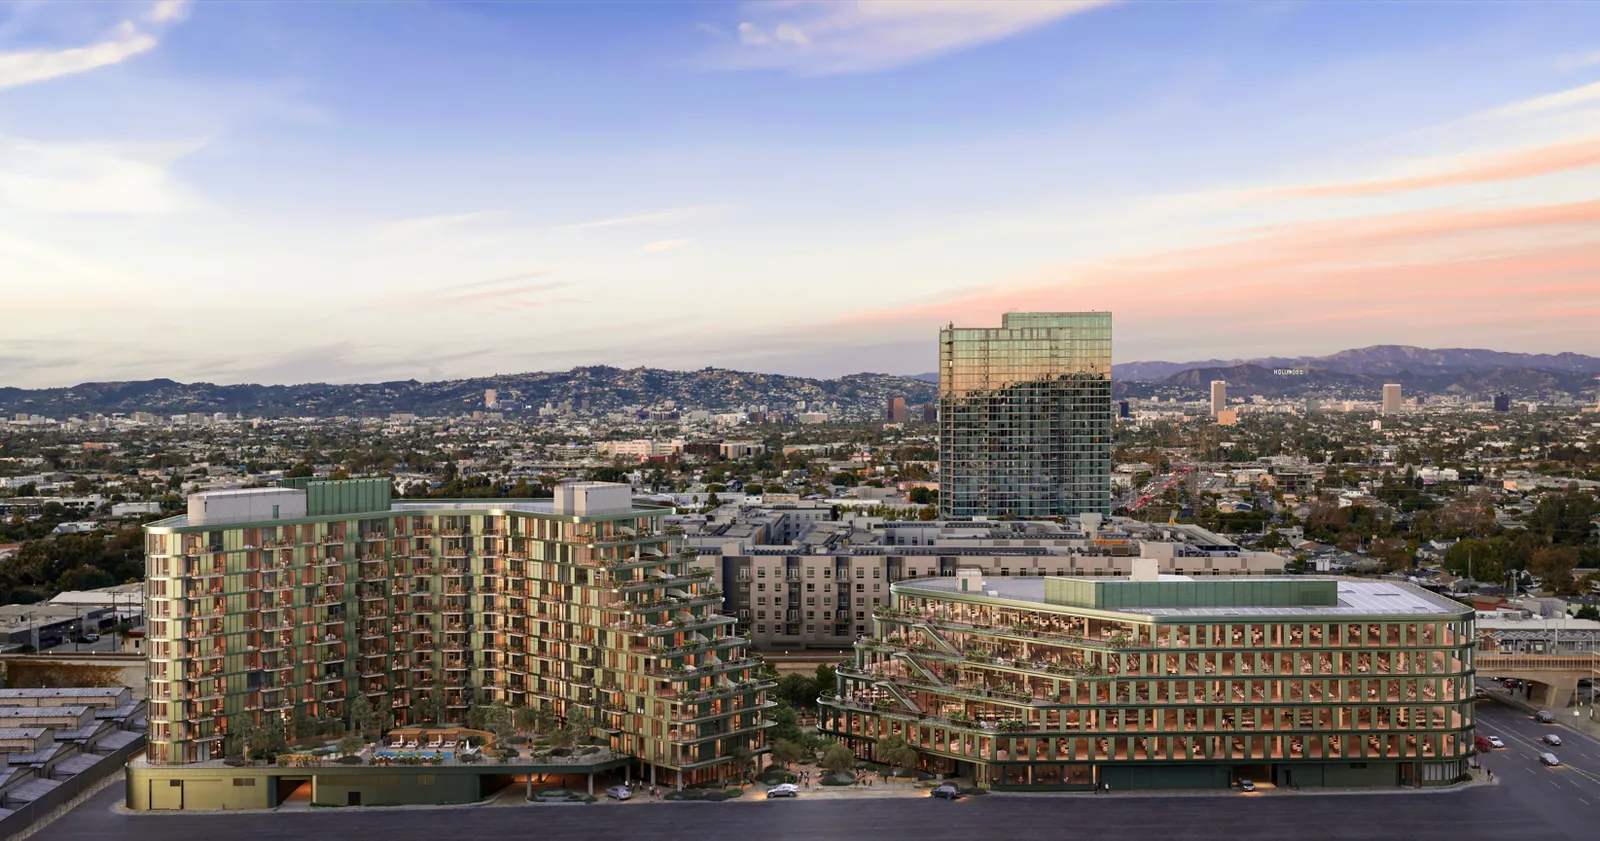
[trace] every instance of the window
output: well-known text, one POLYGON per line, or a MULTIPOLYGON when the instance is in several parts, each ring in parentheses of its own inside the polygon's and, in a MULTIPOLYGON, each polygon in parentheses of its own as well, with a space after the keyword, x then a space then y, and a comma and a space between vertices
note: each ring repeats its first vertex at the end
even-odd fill
POLYGON ((806 578, 814 578, 816 570, 815 568, 806 568, 806 578))
POLYGON ((757 592, 761 592, 765 591, 765 583, 757 583, 757 592))
POLYGON ((815 592, 815 584, 808 582, 806 585, 806 592, 815 592))
POLYGON ((762 624, 758 624, 756 627, 756 631, 759 633, 766 633, 766 625, 762 624))
POLYGON ((856 584, 856 592, 865 592, 865 584, 856 584))
POLYGON ((255 778, 234 778, 231 784, 235 787, 254 787, 256 783, 255 778))
POLYGON ((857 606, 862 606, 866 603, 864 597, 857 597, 855 601, 857 606))
POLYGON ((864 578, 865 572, 865 568, 857 568, 855 571, 856 575, 854 576, 858 579, 864 578))
POLYGON ((764 568, 759 568, 757 571, 757 578, 763 578, 767 577, 767 570, 764 568))
POLYGON ((875 567, 872 571, 872 576, 875 580, 880 577, 880 569, 875 567))
POLYGON ((759 619, 766 619, 766 610, 758 610, 756 618, 759 619))
POLYGON ((877 583, 873 583, 873 592, 876 593, 880 591, 880 585, 877 583))

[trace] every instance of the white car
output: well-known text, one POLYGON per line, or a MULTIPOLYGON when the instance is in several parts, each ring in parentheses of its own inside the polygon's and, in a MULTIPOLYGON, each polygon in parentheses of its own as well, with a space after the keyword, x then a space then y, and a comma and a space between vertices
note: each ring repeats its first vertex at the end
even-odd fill
POLYGON ((789 783, 784 783, 769 789, 766 793, 766 798, 791 797, 798 797, 799 789, 795 784, 789 783))
POLYGON ((632 794, 631 789, 623 784, 606 789, 605 795, 609 798, 624 801, 632 798, 632 794))
POLYGON ((1492 748, 1497 749, 1505 749, 1505 744, 1501 738, 1497 736, 1489 736, 1488 741, 1492 748))

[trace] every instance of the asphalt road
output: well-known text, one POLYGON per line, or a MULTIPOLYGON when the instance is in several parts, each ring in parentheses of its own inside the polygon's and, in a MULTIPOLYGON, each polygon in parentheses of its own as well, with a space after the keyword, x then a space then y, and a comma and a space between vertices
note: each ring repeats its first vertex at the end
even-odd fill
POLYGON ((1504 787, 1515 791, 1520 802, 1540 812, 1554 814, 1587 814, 1589 821, 1600 817, 1600 743, 1585 734, 1553 724, 1540 724, 1523 711, 1491 701, 1480 701, 1477 705, 1477 732, 1483 736, 1499 736, 1507 746, 1483 758, 1484 765, 1500 778, 1504 787), (1542 752, 1554 753, 1562 762, 1561 767, 1546 767, 1538 760, 1542 752), (1541 739, 1548 734, 1558 734, 1563 744, 1559 748, 1544 744, 1541 739))
POLYGON ((649 841, 702 841, 709 837, 836 841, 841 838, 916 839, 922 841, 1053 839, 1091 832, 1098 841, 1172 841, 1280 841, 1286 837, 1314 841, 1405 839, 1412 841, 1471 841, 1477 839, 1537 838, 1541 841, 1593 841, 1593 810, 1550 812, 1521 801, 1522 780, 1454 792, 1422 793, 1192 797, 1013 797, 994 795, 951 803, 929 799, 866 799, 855 801, 763 801, 747 803, 521 808, 315 810, 281 814, 127 815, 111 811, 121 789, 108 789, 33 837, 39 841, 170 841, 175 838, 226 838, 231 841, 321 836, 349 841, 438 841, 442 838, 499 838, 554 837, 569 841, 613 841, 620 837, 649 841))
POLYGON ((1097 841, 1280 841, 1287 836, 1302 841, 1379 840, 1462 841, 1534 838, 1544 841, 1594 841, 1600 812, 1600 742, 1566 728, 1535 723, 1526 713, 1488 701, 1478 703, 1480 733, 1502 737, 1508 746, 1484 758, 1498 784, 1444 792, 1414 792, 1192 796, 985 796, 952 803, 927 799, 797 800, 694 804, 637 804, 628 806, 419 809, 334 809, 272 814, 120 814, 111 809, 123 792, 114 785, 33 837, 39 841, 171 841, 176 838, 225 838, 231 841, 321 836, 346 841, 438 841, 442 838, 560 837, 564 841, 615 841, 619 836, 642 841, 704 841, 710 838, 755 838, 764 841, 836 841, 841 838, 910 839, 921 841, 1004 841, 1034 837, 1047 841, 1091 831, 1097 841), (1536 758, 1544 749, 1559 754, 1564 766, 1546 769, 1536 758), (1563 747, 1544 747, 1539 738, 1554 731, 1562 736, 1563 747))

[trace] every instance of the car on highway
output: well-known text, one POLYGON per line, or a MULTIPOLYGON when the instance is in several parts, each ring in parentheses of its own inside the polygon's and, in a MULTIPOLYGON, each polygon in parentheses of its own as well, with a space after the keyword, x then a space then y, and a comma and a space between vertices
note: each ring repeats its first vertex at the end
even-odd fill
POLYGON ((1535 713, 1533 717, 1535 720, 1541 723, 1553 723, 1555 720, 1554 715, 1550 712, 1546 710, 1540 710, 1535 713))
POLYGON ((1489 736, 1488 741, 1492 748, 1497 749, 1505 749, 1505 744, 1501 738, 1497 736, 1489 736))
POLYGON ((958 787, 953 785, 942 785, 932 790, 931 795, 932 797, 941 799, 954 800, 960 799, 963 795, 958 787))
POLYGON ((1546 752, 1540 754, 1540 760, 1544 765, 1552 767, 1559 767, 1561 763, 1558 757, 1552 753, 1546 752))
POLYGON ((1239 787, 1242 792, 1254 792, 1256 789, 1255 785, 1251 779, 1247 778, 1241 778, 1239 781, 1239 787))
POLYGON ((1542 737, 1543 744, 1560 747, 1562 743, 1561 736, 1554 734, 1547 734, 1542 737))
POLYGON ((767 790, 766 795, 767 798, 794 797, 798 797, 799 789, 795 784, 789 783, 783 783, 767 790))
POLYGON ((631 789, 625 785, 619 785, 607 789, 605 793, 607 798, 623 801, 631 799, 632 795, 631 789))
POLYGON ((88 633, 84 635, 84 640, 89 643, 94 643, 99 641, 102 637, 97 633, 88 633))

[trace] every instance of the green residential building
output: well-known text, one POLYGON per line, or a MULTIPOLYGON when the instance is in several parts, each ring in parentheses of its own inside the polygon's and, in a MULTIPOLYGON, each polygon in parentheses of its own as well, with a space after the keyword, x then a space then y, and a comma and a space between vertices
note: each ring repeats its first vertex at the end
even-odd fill
POLYGON ((956 576, 894 583, 893 604, 878 610, 872 637, 856 643, 854 663, 839 670, 839 694, 823 698, 822 731, 843 740, 861 757, 874 758, 878 740, 898 735, 919 752, 923 770, 970 777, 994 789, 1143 789, 1227 787, 1241 779, 1276 786, 1419 786, 1452 783, 1462 776, 1473 748, 1473 610, 1402 582, 1294 577, 1204 578, 1159 575, 1145 566, 1130 581, 1058 577, 981 579, 976 571, 960 570, 956 576))
POLYGON ((228 737, 250 724, 281 727, 295 716, 348 722, 353 698, 363 695, 398 726, 465 721, 471 708, 502 701, 514 708, 539 708, 580 726, 647 777, 685 785, 730 775, 735 753, 766 751, 766 689, 746 638, 732 633, 733 618, 721 615, 722 592, 660 522, 671 510, 634 505, 628 485, 565 483, 554 500, 391 500, 388 479, 288 483, 279 487, 201 493, 190 497, 188 514, 148 525, 149 747, 135 770, 147 778, 161 770, 217 762, 241 748, 228 737))

